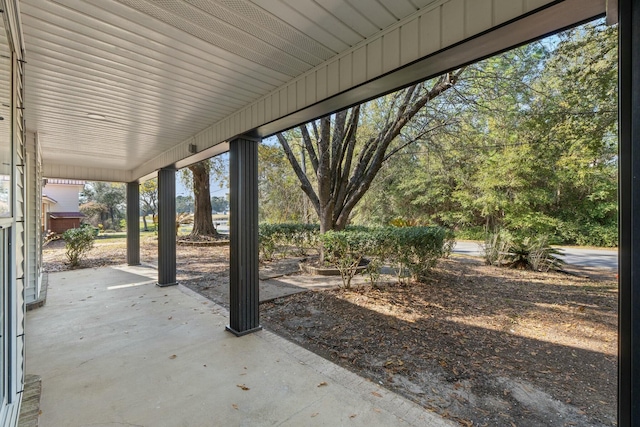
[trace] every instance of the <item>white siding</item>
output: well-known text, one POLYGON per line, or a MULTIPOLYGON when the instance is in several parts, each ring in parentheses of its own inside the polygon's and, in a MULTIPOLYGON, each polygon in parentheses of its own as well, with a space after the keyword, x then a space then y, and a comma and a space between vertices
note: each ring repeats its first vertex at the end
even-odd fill
POLYGON ((43 193, 57 202, 58 203, 51 205, 50 212, 79 212, 79 194, 83 187, 82 185, 54 184, 46 184, 43 189, 43 193))

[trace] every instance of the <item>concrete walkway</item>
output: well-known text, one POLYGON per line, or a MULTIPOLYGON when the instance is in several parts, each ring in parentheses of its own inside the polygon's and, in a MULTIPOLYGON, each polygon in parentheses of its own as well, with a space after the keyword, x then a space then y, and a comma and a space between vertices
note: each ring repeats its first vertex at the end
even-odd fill
POLYGON ((49 274, 48 300, 45 306, 27 313, 27 372, 42 376, 42 389, 40 427, 78 426, 350 426, 449 426, 453 425, 399 396, 267 331, 238 338, 223 330, 229 316, 225 310, 183 287, 160 288, 155 285, 156 271, 150 268, 121 266, 49 274))

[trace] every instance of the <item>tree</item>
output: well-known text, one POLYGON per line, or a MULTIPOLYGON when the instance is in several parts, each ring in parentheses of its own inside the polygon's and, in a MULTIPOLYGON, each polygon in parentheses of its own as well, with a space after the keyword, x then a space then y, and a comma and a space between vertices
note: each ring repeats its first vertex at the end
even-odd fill
POLYGON ((144 231, 148 231, 148 227, 146 219, 147 215, 151 214, 153 219, 154 225, 157 225, 156 222, 158 206, 157 204, 158 200, 158 192, 157 179, 155 178, 146 181, 140 184, 140 198, 142 210, 142 214, 144 227, 144 231))
POLYGON ((176 213, 193 213, 194 209, 194 200, 192 196, 188 196, 178 195, 176 198, 176 213))
MULTIPOLYGON (((194 194, 194 215, 193 228, 191 234, 193 236, 214 236, 218 234, 212 220, 212 212, 210 190, 210 162, 206 160, 187 167, 191 174, 191 182, 194 194)), ((183 179, 186 179, 183 173, 183 179)))
POLYGON ((213 196, 212 198, 211 196, 211 201, 212 211, 218 213, 223 213, 229 210, 229 204, 227 198, 225 197, 213 196))
POLYGON ((426 104, 452 87, 459 81, 463 68, 431 81, 415 85, 364 105, 359 105, 301 126, 294 132, 278 133, 277 137, 306 194, 319 217, 321 232, 345 229, 354 208, 366 193, 383 164, 392 156, 439 126, 415 128, 406 135, 400 134, 426 104), (308 173, 304 171, 291 144, 297 140, 301 140, 301 147, 308 157, 312 168, 308 173))
POLYGON ((261 221, 276 223, 289 222, 306 222, 304 217, 303 204, 306 196, 300 188, 300 184, 287 159, 285 152, 279 144, 270 144, 266 141, 258 146, 258 182, 259 204, 259 217, 261 221))
POLYGON ((454 91, 449 91, 430 103, 413 121, 432 123, 438 115, 455 115, 457 119, 442 132, 432 133, 386 163, 358 209, 357 218, 364 222, 386 223, 396 215, 458 229, 506 228, 525 234, 550 234, 562 242, 604 245, 615 245, 617 237, 616 124, 617 83, 616 78, 616 28, 593 22, 562 33, 549 40, 524 46, 469 66, 454 91))
POLYGON ((96 203, 92 206, 101 205, 100 209, 94 209, 95 212, 98 212, 98 221, 105 223, 108 219, 109 223, 103 225, 107 228, 119 229, 119 219, 124 218, 123 209, 125 205, 126 193, 124 184, 120 183, 90 182, 85 185, 82 197, 83 201, 96 203))

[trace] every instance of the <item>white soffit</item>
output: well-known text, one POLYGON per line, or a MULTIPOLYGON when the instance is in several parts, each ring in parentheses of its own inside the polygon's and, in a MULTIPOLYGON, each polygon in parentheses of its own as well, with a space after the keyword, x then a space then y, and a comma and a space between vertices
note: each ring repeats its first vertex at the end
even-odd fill
POLYGON ((253 130, 267 134, 304 120, 329 112, 411 82, 390 82, 400 69, 418 79, 425 77, 442 52, 453 52, 448 59, 453 67, 473 55, 459 53, 462 41, 475 39, 476 48, 489 54, 510 46, 509 28, 519 28, 519 18, 535 12, 536 19, 528 19, 520 36, 534 38, 604 12, 605 0, 338 0, 20 0, 20 6, 26 52, 26 127, 40 136, 45 172, 50 177, 114 180, 135 180, 165 166, 187 164, 191 159, 224 151, 228 138, 253 130), (476 36, 509 21, 498 41, 476 36), (191 145, 195 145, 199 154, 191 158, 191 145), (538 14, 537 9, 550 4, 554 6, 538 14))
POLYGON ((39 132, 45 163, 86 169, 95 168, 131 171, 202 130, 252 103, 281 86, 429 4, 432 0, 75 0, 21 0, 20 5, 27 60, 26 119, 28 129, 39 132), (102 115, 104 119, 91 119, 88 114, 102 115))

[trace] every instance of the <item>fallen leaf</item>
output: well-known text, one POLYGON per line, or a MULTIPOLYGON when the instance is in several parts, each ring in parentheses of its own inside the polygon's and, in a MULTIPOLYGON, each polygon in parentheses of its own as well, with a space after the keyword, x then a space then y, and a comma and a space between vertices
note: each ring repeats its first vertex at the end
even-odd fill
POLYGON ((174 354, 170 356, 169 355, 169 359, 174 359, 178 356, 174 354))
POLYGON ((353 414, 348 417, 352 419, 354 418, 358 415, 357 414, 353 414))
POLYGON ((317 416, 318 415, 320 414, 317 412, 312 414, 311 415, 312 418, 317 416))
POLYGON ((321 387, 329 385, 327 384, 329 383, 322 381, 324 382, 319 383, 317 386, 317 387, 321 387))
POLYGON ((233 409, 238 410, 238 405, 236 404, 232 404, 233 409))
POLYGON ((243 384, 239 384, 236 386, 240 388, 244 391, 246 391, 250 390, 250 388, 243 384))
POLYGON ((375 392, 371 392, 371 394, 377 397, 381 397, 380 398, 383 396, 379 393, 375 392))

